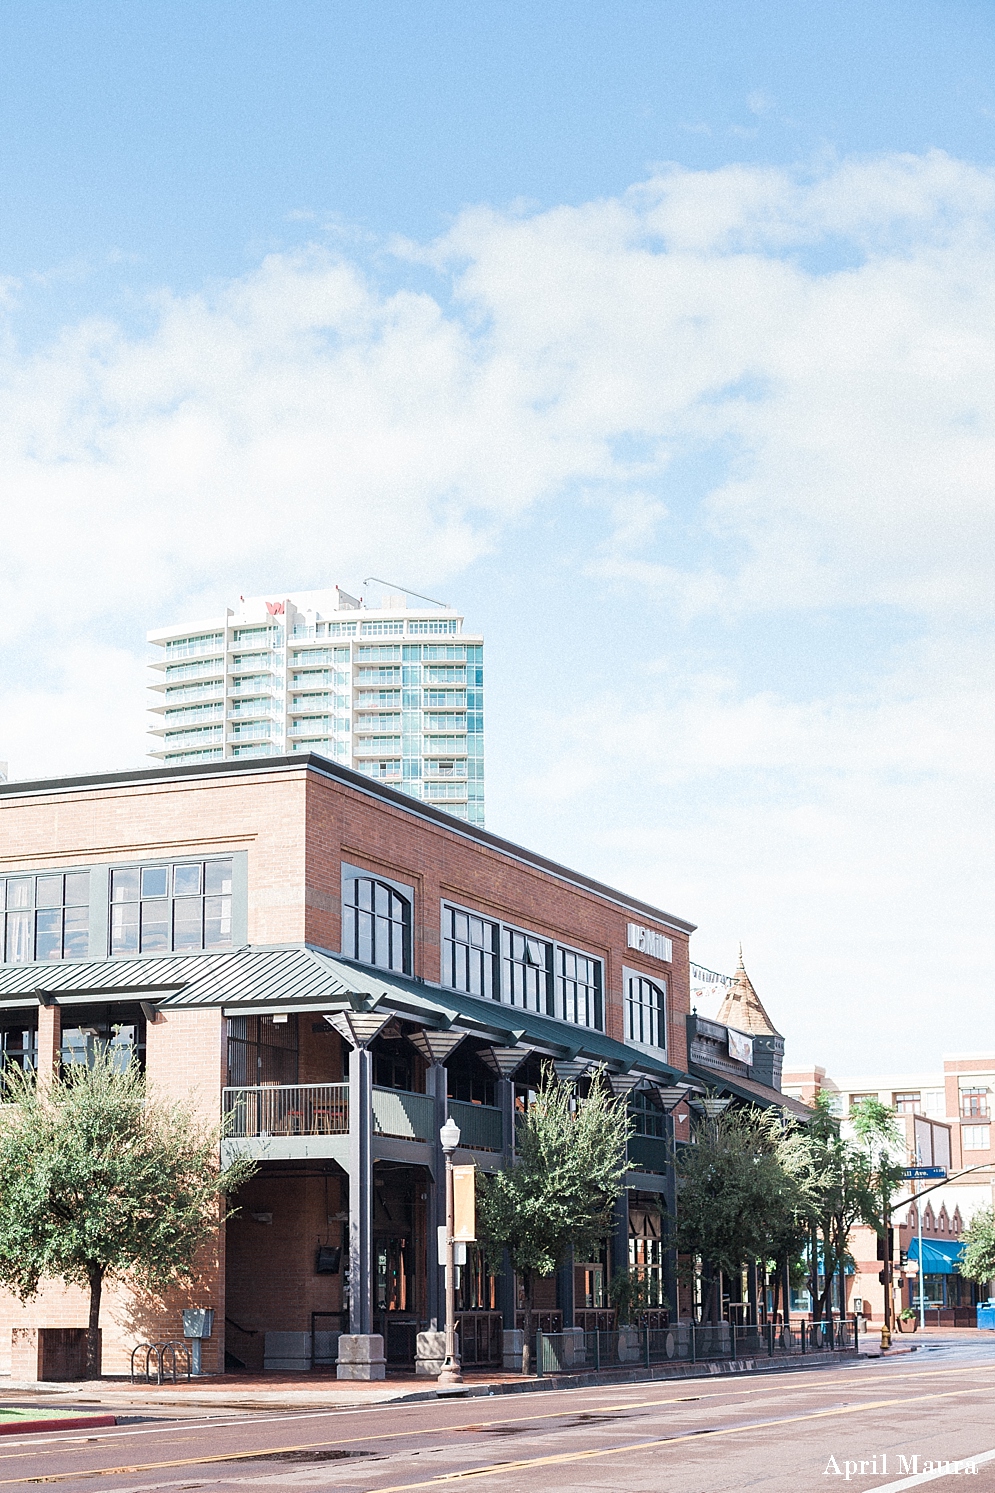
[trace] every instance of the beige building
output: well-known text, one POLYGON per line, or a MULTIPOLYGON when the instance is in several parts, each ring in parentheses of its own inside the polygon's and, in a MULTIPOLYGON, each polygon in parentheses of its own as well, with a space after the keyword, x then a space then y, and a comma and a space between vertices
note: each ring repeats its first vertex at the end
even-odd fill
MULTIPOLYGON (((871 1096, 895 1111, 904 1134, 906 1161, 910 1165, 944 1167, 951 1175, 945 1183, 910 1183, 902 1203, 894 1210, 896 1303, 899 1309, 917 1303, 919 1290, 918 1239, 921 1207, 925 1298, 932 1320, 973 1322, 976 1291, 955 1270, 962 1232, 979 1209, 992 1207, 995 1200, 995 1151, 992 1144, 992 1109, 995 1092, 995 1054, 954 1054, 942 1058, 942 1067, 931 1071, 878 1073, 834 1077, 821 1067, 791 1069, 784 1074, 783 1092, 810 1104, 819 1092, 829 1092, 835 1112, 845 1120, 858 1102, 871 1096)), ((859 1267, 850 1288, 875 1321, 883 1310, 883 1291, 876 1275, 881 1266, 874 1259, 876 1241, 870 1230, 857 1230, 852 1248, 859 1267)))

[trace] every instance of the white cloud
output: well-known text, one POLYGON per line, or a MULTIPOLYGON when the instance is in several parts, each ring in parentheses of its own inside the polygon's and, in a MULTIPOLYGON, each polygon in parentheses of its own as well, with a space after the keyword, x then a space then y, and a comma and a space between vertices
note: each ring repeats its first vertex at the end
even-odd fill
MULTIPOLYGON (((929 990, 937 989, 953 936, 975 982, 986 967, 993 809, 985 784, 992 723, 988 671, 995 534, 995 174, 937 154, 831 162, 797 173, 739 166, 705 173, 666 169, 617 198, 553 209, 467 210, 435 244, 391 246, 398 265, 437 291, 385 288, 362 259, 376 247, 337 229, 334 250, 270 256, 243 279, 150 305, 145 333, 90 318, 33 353, 0 342, 0 752, 20 775, 113 765, 140 752, 135 707, 143 629, 255 589, 347 582, 374 569, 430 591, 488 555, 497 574, 520 563, 520 526, 541 511, 556 542, 616 597, 644 597, 649 617, 682 617, 715 655, 738 626, 790 629, 798 613, 876 609, 913 621, 921 636, 897 666, 858 658, 859 689, 821 681, 818 657, 796 698, 728 670, 721 679, 653 659, 620 660, 619 695, 576 717, 566 683, 526 760, 510 725, 489 716, 493 810, 556 853, 616 863, 620 877, 706 921, 710 940, 742 933, 787 999, 784 968, 801 968, 816 1006, 862 970, 907 997, 933 904, 943 925, 929 940, 929 990), (551 764, 527 779, 522 761, 551 764)), ((28 279, 3 291, 7 303, 33 293, 28 279)))

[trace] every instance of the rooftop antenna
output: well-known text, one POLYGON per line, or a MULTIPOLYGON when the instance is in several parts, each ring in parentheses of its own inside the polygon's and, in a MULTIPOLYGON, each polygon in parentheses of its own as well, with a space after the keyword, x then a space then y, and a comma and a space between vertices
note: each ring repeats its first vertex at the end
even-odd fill
POLYGON ((367 586, 374 583, 391 588, 404 594, 415 597, 448 610, 448 604, 416 592, 397 583, 389 582, 381 578, 369 577, 364 579, 363 585, 367 586))

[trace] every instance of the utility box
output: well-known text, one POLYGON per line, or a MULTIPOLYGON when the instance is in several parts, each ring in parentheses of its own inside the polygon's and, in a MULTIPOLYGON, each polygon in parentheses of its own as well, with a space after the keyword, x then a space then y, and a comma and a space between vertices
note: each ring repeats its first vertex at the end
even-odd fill
POLYGON ((194 1339, 205 1339, 211 1337, 213 1328, 214 1313, 213 1309, 183 1309, 183 1334, 185 1338, 194 1339))

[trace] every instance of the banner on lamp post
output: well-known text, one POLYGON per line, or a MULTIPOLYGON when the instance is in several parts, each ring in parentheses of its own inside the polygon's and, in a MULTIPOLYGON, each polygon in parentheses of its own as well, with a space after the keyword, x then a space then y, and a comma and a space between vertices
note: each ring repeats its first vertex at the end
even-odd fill
POLYGON ((454 1222, 453 1239, 462 1242, 476 1242, 475 1192, 475 1179, 476 1167, 472 1165, 458 1165, 453 1167, 454 1207, 454 1222))

